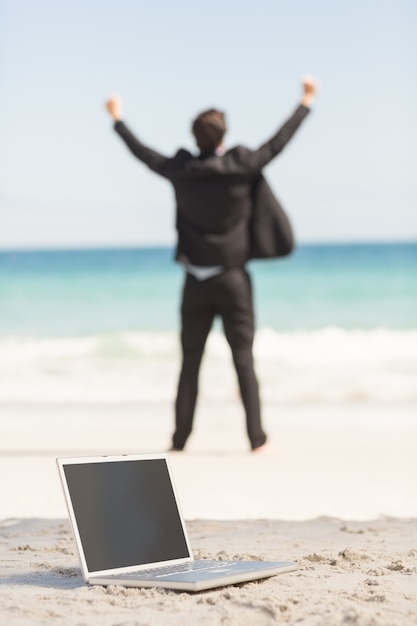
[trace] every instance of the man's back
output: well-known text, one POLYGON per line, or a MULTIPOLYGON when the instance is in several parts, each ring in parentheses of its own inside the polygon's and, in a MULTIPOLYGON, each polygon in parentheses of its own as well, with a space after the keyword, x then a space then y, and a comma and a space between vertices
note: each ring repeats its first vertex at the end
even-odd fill
POLYGON ((231 266, 242 265, 248 260, 250 252, 250 239, 249 226, 252 210, 252 191, 254 182, 262 170, 287 144, 310 110, 301 104, 294 113, 272 138, 255 151, 241 146, 235 147, 221 156, 214 153, 196 156, 185 150, 179 150, 174 157, 166 157, 150 149, 139 141, 121 121, 116 122, 115 129, 136 157, 146 164, 150 169, 171 181, 175 191, 177 207, 177 218, 176 223, 178 234, 177 258, 184 258, 196 265, 209 266, 214 265, 231 266))

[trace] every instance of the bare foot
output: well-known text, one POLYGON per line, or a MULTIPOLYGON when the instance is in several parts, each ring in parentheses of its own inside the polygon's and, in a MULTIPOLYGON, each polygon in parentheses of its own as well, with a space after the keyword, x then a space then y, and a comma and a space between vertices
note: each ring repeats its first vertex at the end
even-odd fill
POLYGON ((272 450, 271 446, 268 442, 264 443, 264 444, 253 449, 252 448, 252 453, 255 454, 264 454, 269 452, 272 450))

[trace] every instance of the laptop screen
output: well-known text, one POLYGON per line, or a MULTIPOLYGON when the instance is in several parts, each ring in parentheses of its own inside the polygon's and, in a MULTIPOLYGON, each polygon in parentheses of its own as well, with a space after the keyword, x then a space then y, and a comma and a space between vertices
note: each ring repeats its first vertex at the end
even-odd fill
POLYGON ((63 468, 87 566, 89 572, 136 566, 189 557, 189 552, 166 460, 162 459, 138 459, 64 464, 63 468))

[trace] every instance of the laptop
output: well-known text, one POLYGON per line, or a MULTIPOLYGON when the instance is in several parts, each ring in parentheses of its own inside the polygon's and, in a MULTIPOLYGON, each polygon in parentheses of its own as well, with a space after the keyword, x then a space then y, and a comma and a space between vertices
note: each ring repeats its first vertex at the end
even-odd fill
POLYGON ((84 581, 93 585, 120 585, 128 587, 160 587, 193 592, 265 578, 297 569, 295 563, 287 562, 200 560, 194 560, 172 476, 168 454, 161 453, 133 455, 68 458, 56 459, 80 560, 84 581))

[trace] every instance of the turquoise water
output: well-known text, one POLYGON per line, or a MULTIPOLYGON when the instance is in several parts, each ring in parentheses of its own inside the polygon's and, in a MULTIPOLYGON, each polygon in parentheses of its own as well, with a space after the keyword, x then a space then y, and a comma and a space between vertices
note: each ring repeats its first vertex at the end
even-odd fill
MULTIPOLYGON (((177 328, 180 291, 183 279, 183 269, 173 262, 173 250, 166 248, 11 252, 0 252, 0 336, 17 335, 53 336, 143 330, 173 330, 177 328)), ((328 326, 335 326, 348 329, 381 327, 403 329, 417 328, 417 243, 397 244, 303 245, 290 257, 280 260, 252 262, 249 267, 253 277, 258 326, 277 330, 316 329, 328 326)))
MULTIPOLYGON (((32 403, 173 402, 180 361, 178 314, 183 271, 173 260, 173 250, 165 248, 139 249, 18 252, 0 252, 0 403, 32 403)), ((257 329, 254 351, 263 400, 270 403, 349 402, 389 402, 414 403, 417 399, 417 244, 301 245, 294 255, 286 259, 251 263, 257 313, 257 329)), ((217 323, 207 345, 201 382, 204 398, 229 399, 236 397, 236 385, 228 347, 217 323)))

